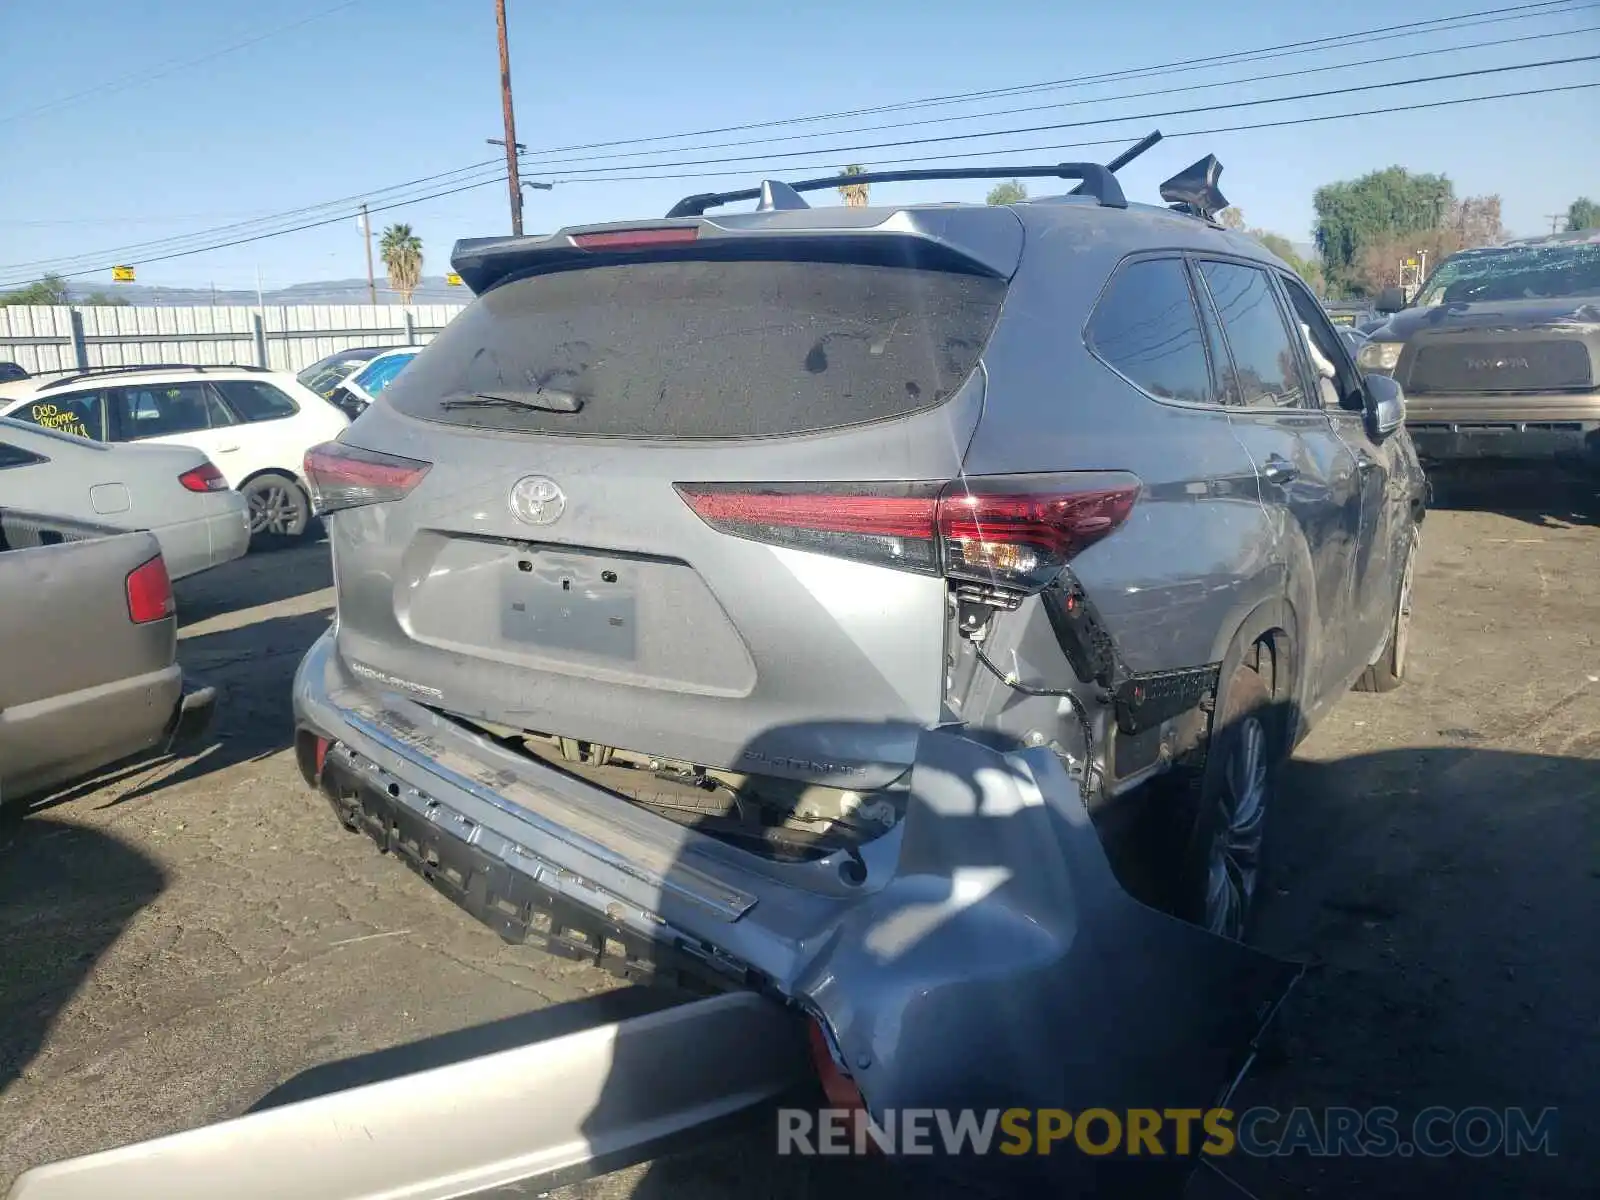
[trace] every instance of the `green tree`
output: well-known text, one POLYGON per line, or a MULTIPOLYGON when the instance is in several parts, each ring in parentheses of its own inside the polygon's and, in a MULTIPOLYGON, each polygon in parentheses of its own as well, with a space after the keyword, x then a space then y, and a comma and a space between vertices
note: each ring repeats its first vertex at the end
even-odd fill
POLYGON ((1600 228, 1600 205, 1586 197, 1581 197, 1573 202, 1568 209, 1566 227, 1568 231, 1576 231, 1600 228))
POLYGON ((401 295, 403 303, 408 304, 421 279, 423 266, 423 248, 421 240, 408 224, 393 224, 383 232, 380 242, 380 255, 387 269, 390 287, 401 295))
MULTIPOLYGON (((866 207, 869 202, 869 184, 842 184, 837 189, 844 204, 853 207, 866 207)), ((858 176, 866 173, 864 167, 859 164, 850 164, 841 168, 840 175, 845 176, 858 176)))
POLYGON ((1236 206, 1229 205, 1216 214, 1218 223, 1231 230, 1243 230, 1245 226, 1245 219, 1242 210, 1236 206))
POLYGON ((70 291, 65 278, 56 274, 46 274, 43 278, 15 291, 0 294, 0 305, 66 305, 71 303, 70 291))
POLYGON ((102 291, 96 291, 88 294, 82 298, 82 303, 91 306, 106 306, 117 307, 128 306, 128 300, 124 297, 102 291))
POLYGON ((1295 251, 1289 240, 1281 235, 1262 230, 1246 231, 1300 276, 1317 296, 1321 296, 1326 288, 1321 264, 1314 260, 1302 259, 1295 251))
POLYGON ((1398 165, 1354 179, 1326 185, 1316 190, 1313 201, 1316 214, 1315 237, 1330 290, 1341 294, 1365 294, 1366 286, 1361 278, 1364 253, 1371 245, 1389 238, 1440 228, 1455 206, 1454 187, 1445 175, 1414 174, 1398 165))
POLYGON ((987 204, 994 206, 1010 205, 1028 200, 1028 194, 1026 186, 1018 180, 1012 179, 998 184, 990 190, 987 196, 987 204))

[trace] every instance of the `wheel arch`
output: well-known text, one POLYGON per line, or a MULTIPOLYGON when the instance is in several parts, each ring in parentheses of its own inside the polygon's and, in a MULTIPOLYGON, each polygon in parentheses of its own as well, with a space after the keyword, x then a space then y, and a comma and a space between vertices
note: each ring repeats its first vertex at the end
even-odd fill
POLYGON ((310 490, 304 477, 299 471, 275 466, 270 466, 256 470, 242 479, 235 490, 241 492, 253 482, 267 476, 273 476, 289 479, 310 499, 310 490))
POLYGON ((1257 656, 1252 665, 1265 676, 1275 705, 1280 707, 1285 719, 1282 730, 1286 752, 1296 744, 1304 732, 1304 711, 1301 683, 1303 678, 1304 650, 1295 609, 1286 598, 1275 598, 1263 602, 1250 611, 1237 626, 1220 658, 1219 689, 1238 666, 1253 654, 1257 656))

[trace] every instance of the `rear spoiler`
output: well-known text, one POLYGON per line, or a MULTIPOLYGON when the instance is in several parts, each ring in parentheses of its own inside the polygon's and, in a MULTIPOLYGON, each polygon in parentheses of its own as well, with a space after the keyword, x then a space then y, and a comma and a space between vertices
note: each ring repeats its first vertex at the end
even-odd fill
MULTIPOLYGON (((766 178, 757 187, 692 195, 679 200, 662 220, 564 229, 548 236, 462 239, 452 249, 451 268, 476 295, 508 278, 593 263, 596 251, 605 251, 609 262, 625 261, 617 255, 731 259, 773 253, 775 239, 791 239, 785 253, 796 253, 793 239, 805 239, 804 257, 827 258, 842 254, 857 262, 870 247, 903 264, 908 252, 929 265, 970 270, 1009 279, 1021 255, 1021 226, 1004 208, 983 209, 965 205, 951 212, 925 207, 895 210, 885 217, 882 210, 852 207, 812 210, 800 193, 879 183, 948 180, 1058 178, 1079 181, 1071 194, 1091 199, 1100 207, 1123 209, 1129 204, 1114 173, 1163 139, 1157 129, 1104 164, 1092 162, 860 172, 788 182, 766 178), (706 219, 707 209, 745 200, 758 200, 756 211, 706 219)), ((1218 164, 1205 180, 1214 184, 1218 164)))
POLYGON ((923 208, 892 210, 839 207, 649 220, 572 227, 544 236, 461 239, 452 250, 451 267, 476 296, 509 279, 583 266, 676 258, 721 261, 778 257, 827 261, 915 263, 932 267, 1009 279, 1020 260, 1023 237, 1021 222, 1007 208, 923 208))

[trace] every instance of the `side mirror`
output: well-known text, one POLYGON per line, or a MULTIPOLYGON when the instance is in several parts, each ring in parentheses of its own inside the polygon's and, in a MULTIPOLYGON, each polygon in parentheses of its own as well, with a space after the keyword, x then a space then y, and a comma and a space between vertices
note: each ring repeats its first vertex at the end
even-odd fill
POLYGON ((1403 290, 1398 287, 1386 287, 1380 293, 1374 307, 1381 314, 1388 315, 1401 311, 1407 307, 1407 301, 1403 290))
POLYGON ((1380 440, 1391 434, 1403 424, 1405 419, 1405 403, 1402 388, 1391 376, 1375 373, 1364 375, 1363 383, 1365 414, 1374 439, 1380 440))

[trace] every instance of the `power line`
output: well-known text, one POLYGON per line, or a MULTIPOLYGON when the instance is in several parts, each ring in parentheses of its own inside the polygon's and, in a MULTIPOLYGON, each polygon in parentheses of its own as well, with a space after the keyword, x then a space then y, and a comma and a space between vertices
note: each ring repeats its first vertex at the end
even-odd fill
POLYGON ((108 91, 123 90, 129 87, 163 78, 289 32, 358 4, 362 0, 342 0, 337 4, 311 14, 291 23, 277 27, 239 42, 228 45, 189 59, 170 62, 165 66, 133 73, 100 83, 75 93, 26 109, 0 116, 0 125, 69 105, 87 97, 108 91))
MULTIPOLYGON (((250 243, 348 220, 350 214, 342 213, 335 216, 307 222, 292 228, 245 236, 203 247, 133 260, 120 265, 139 266, 250 243)), ((504 182, 506 175, 496 177, 381 206, 370 206, 369 212, 375 213, 452 195, 476 188, 504 182)), ((51 272, 62 278, 74 278, 102 272, 109 268, 102 266, 73 271, 51 272)), ((17 280, 0 285, 0 290, 25 284, 29 280, 17 280)))
MULTIPOLYGON (((88 262, 98 261, 106 257, 125 257, 180 249, 199 240, 230 234, 262 231, 277 223, 297 221, 300 217, 365 200, 400 199, 395 194, 414 187, 422 187, 446 181, 463 183, 475 181, 468 177, 487 168, 498 168, 498 160, 492 159, 478 162, 452 171, 422 177, 374 191, 342 197, 312 205, 205 229, 122 246, 78 254, 0 264, 0 271, 9 272, 49 267, 64 269, 88 262)), ((1442 53, 1444 50, 1426 50, 1405 54, 1300 70, 1201 85, 1187 85, 1172 89, 1162 89, 1040 106, 1039 108, 1069 107, 1086 103, 1102 103, 1209 87, 1225 87, 1277 78, 1316 73, 1341 67, 1356 67, 1380 64, 1384 62, 1442 53)), ((604 157, 616 158, 646 153, 663 153, 663 151, 636 151, 626 155, 615 155, 592 159, 556 160, 544 165, 551 166, 567 166, 575 170, 606 173, 686 165, 715 165, 720 162, 732 163, 746 160, 753 156, 736 157, 685 164, 681 163, 641 162, 615 167, 593 166, 589 164, 604 161, 604 157)), ((980 119, 985 116, 1006 116, 1008 111, 1029 111, 1029 108, 998 112, 926 119, 905 124, 940 123, 946 121, 980 119)), ((1593 31, 1592 27, 1573 31, 1561 31, 1555 34, 1539 34, 1509 41, 1519 41, 1593 31)), ((953 137, 984 137, 993 135, 991 130, 953 137)), ((814 137, 820 134, 803 134, 774 140, 792 140, 796 137, 814 137)), ((1456 49, 1480 48, 1494 43, 1478 43, 1456 49)), ((791 157, 828 151, 809 149, 791 157)), ((1005 130, 1009 133, 1034 132, 1038 129, 1005 130)), ((829 132, 842 136, 856 130, 836 130, 829 132)), ((714 149, 720 147, 714 145, 692 149, 714 149)), ((751 143, 726 143, 729 147, 751 143)), ((1145 119, 1141 116, 1130 116, 1125 119, 1145 119)), ((888 125, 866 129, 899 127, 888 125)), ((924 139, 929 142, 945 139, 924 139)), ((879 146, 862 147, 870 150, 879 146)), ((847 153, 858 148, 850 148, 847 153)))
MULTIPOLYGON (((1163 110, 1076 121, 1003 129, 995 129, 893 141, 732 157, 688 160, 671 164, 634 164, 630 166, 583 168, 588 174, 600 175, 654 165, 706 166, 749 161, 754 157, 764 162, 812 155, 851 156, 873 149, 891 149, 939 143, 1047 132, 1134 120, 1145 121, 1200 112, 1223 111, 1287 102, 1326 98, 1387 88, 1436 83, 1496 74, 1598 61, 1600 54, 1594 54, 1484 68, 1259 99, 1236 101, 1172 110, 1163 110)), ((533 164, 542 169, 548 164, 533 164)))
MULTIPOLYGON (((363 200, 391 199, 412 202, 425 197, 407 198, 395 195, 408 189, 435 185, 448 181, 455 183, 476 183, 480 181, 471 176, 488 168, 499 168, 498 159, 479 161, 450 171, 420 177, 403 183, 224 225, 98 251, 0 265, 0 271, 10 272, 54 266, 63 268, 77 264, 109 258, 122 258, 180 249, 202 240, 227 235, 259 232, 277 223, 297 221, 301 217, 343 206, 347 208, 363 200)), ((1329 43, 1417 29, 1432 33, 1447 32, 1452 30, 1437 28, 1447 22, 1458 22, 1454 28, 1465 28, 1459 22, 1480 18, 1476 23, 1535 18, 1566 10, 1558 8, 1570 0, 1547 0, 1541 4, 1526 4, 1443 18, 1315 39, 1307 42, 1289 43, 1254 51, 1241 51, 1205 59, 1192 59, 1162 66, 1129 69, 1081 79, 1028 84, 1006 89, 990 89, 989 93, 1011 93, 1062 86, 1076 86, 1119 76, 1148 75, 1171 69, 1175 70, 1190 69, 1197 63, 1216 63, 1225 60, 1244 60, 1253 56, 1268 57, 1282 57, 1285 53, 1304 52, 1305 47, 1329 48, 1329 43)), ((1016 130, 981 131, 944 138, 922 139, 900 143, 884 143, 840 151, 815 148, 785 155, 773 155, 769 157, 802 157, 807 154, 834 153, 851 153, 858 149, 877 149, 892 146, 977 138, 1096 124, 1104 124, 1119 120, 1149 119, 1143 115, 1131 114, 1123 117, 1109 118, 1096 122, 1083 122, 1016 130)), ((750 160, 751 156, 690 163, 636 163, 618 167, 591 167, 582 165, 599 159, 580 159, 566 164, 577 170, 605 173, 661 167, 666 168, 685 165, 713 165, 750 160)), ((948 97, 933 97, 870 109, 852 110, 857 112, 886 111, 891 109, 943 103, 977 96, 981 93, 966 93, 948 97)), ((812 118, 793 118, 750 126, 726 127, 730 129, 754 128, 828 119, 842 114, 825 114, 812 118)), ((983 113, 932 119, 939 122, 1003 115, 999 113, 983 113)), ((1121 98, 1132 98, 1148 93, 1134 93, 1132 97, 1099 97, 1094 103, 1107 102, 1121 98)), ((1233 82, 1255 82, 1248 79, 1241 81, 1220 81, 1208 86, 1227 87, 1233 82)), ((659 141, 669 137, 684 138, 696 135, 676 134, 641 141, 659 141)), ((665 151, 634 151, 630 156, 645 153, 661 153, 665 151)), ((300 226, 294 225, 280 232, 295 232, 300 226)), ((1310 96, 1340 94, 1335 92, 1311 93, 1310 96)), ((590 144, 596 146, 625 144, 620 142, 590 144)), ((504 177, 496 174, 482 181, 491 181, 504 177)), ((685 147, 680 150, 697 150, 701 147, 685 147)), ((824 133, 802 136, 828 136, 829 132, 824 133)), ((842 136, 846 131, 830 131, 842 136)), ((1312 68, 1308 73, 1326 68, 1312 68)), ((1250 103, 1269 103, 1275 101, 1259 101, 1250 103)), ((1283 97, 1277 99, 1285 100, 1297 97, 1283 97)), ((1183 112, 1205 110, 1187 109, 1183 112)))
POLYGON ((1545 0, 1539 3, 1528 3, 1275 45, 1091 75, 915 99, 875 106, 676 133, 534 149, 527 154, 534 156, 708 136, 871 115, 1069 87, 1075 87, 1159 73, 1176 73, 1245 61, 1257 61, 1343 47, 1354 39, 1366 40, 1429 33, 1450 32, 1460 28, 1556 15, 1592 7, 1588 0, 1545 0))
MULTIPOLYGON (((1364 117, 1427 110, 1504 99, 1556 94, 1600 87, 1598 81, 1377 108, 1350 112, 1210 128, 1177 131, 1167 134, 1165 140, 1313 124, 1364 117)), ((308 222, 292 228, 237 238, 220 243, 137 260, 126 265, 143 265, 259 241, 348 219, 348 213, 308 222)), ((373 208, 372 212, 380 212, 505 181, 504 175, 373 208)), ((1024 155, 1069 148, 1125 143, 1126 136, 1087 142, 1013 149, 1000 152, 1024 155)), ((995 150, 956 154, 936 155, 900 160, 884 160, 874 165, 992 156, 995 150)), ((735 172, 695 172, 687 174, 659 174, 628 177, 641 180, 666 179, 701 179, 735 172)), ((65 279, 103 272, 105 265, 93 268, 59 273, 65 279)), ((560 182, 616 182, 615 176, 592 180, 574 177, 560 182)), ((0 289, 24 285, 28 280, 20 279, 0 284, 0 289)), ((830 170, 824 163, 802 169, 830 170)))
POLYGON ((160 239, 74 255, 0 265, 0 271, 77 261, 81 259, 123 255, 167 248, 197 238, 208 237, 293 218, 336 207, 351 209, 362 201, 381 198, 388 194, 423 185, 433 184, 500 165, 502 160, 496 158, 478 162, 467 166, 375 190, 350 195, 306 206, 160 239))
MULTIPOLYGON (((1183 85, 1108 96, 1090 97, 967 114, 925 118, 867 126, 698 145, 681 149, 710 150, 795 141, 826 136, 837 136, 989 118, 1243 85, 1353 69, 1484 48, 1495 48, 1527 42, 1568 37, 1600 30, 1600 26, 1589 26, 1578 29, 1553 31, 1512 38, 1501 38, 1455 46, 1440 47, 1372 58, 1256 75, 1227 80, 1183 85)), ((683 150, 662 149, 629 151, 612 154, 565 159, 544 159, 535 165, 545 168, 573 163, 586 164, 650 154, 670 154, 683 150)), ((632 167, 646 167, 648 163, 633 163, 632 167)))
MULTIPOLYGON (((1184 138, 1289 127, 1381 115, 1389 115, 1491 101, 1570 92, 1600 87, 1597 81, 1442 100, 1274 121, 1165 132, 1162 139, 1163 144, 1184 138)), ((1130 134, 1101 139, 1027 147, 864 161, 863 166, 879 167, 992 157, 997 154, 1034 154, 1111 145, 1126 145, 1130 134)), ((748 178, 750 171, 746 169, 710 172, 595 177, 576 176, 557 180, 562 183, 668 180, 694 180, 735 176, 748 178)), ((837 169, 824 162, 793 168, 798 171, 837 169)))

